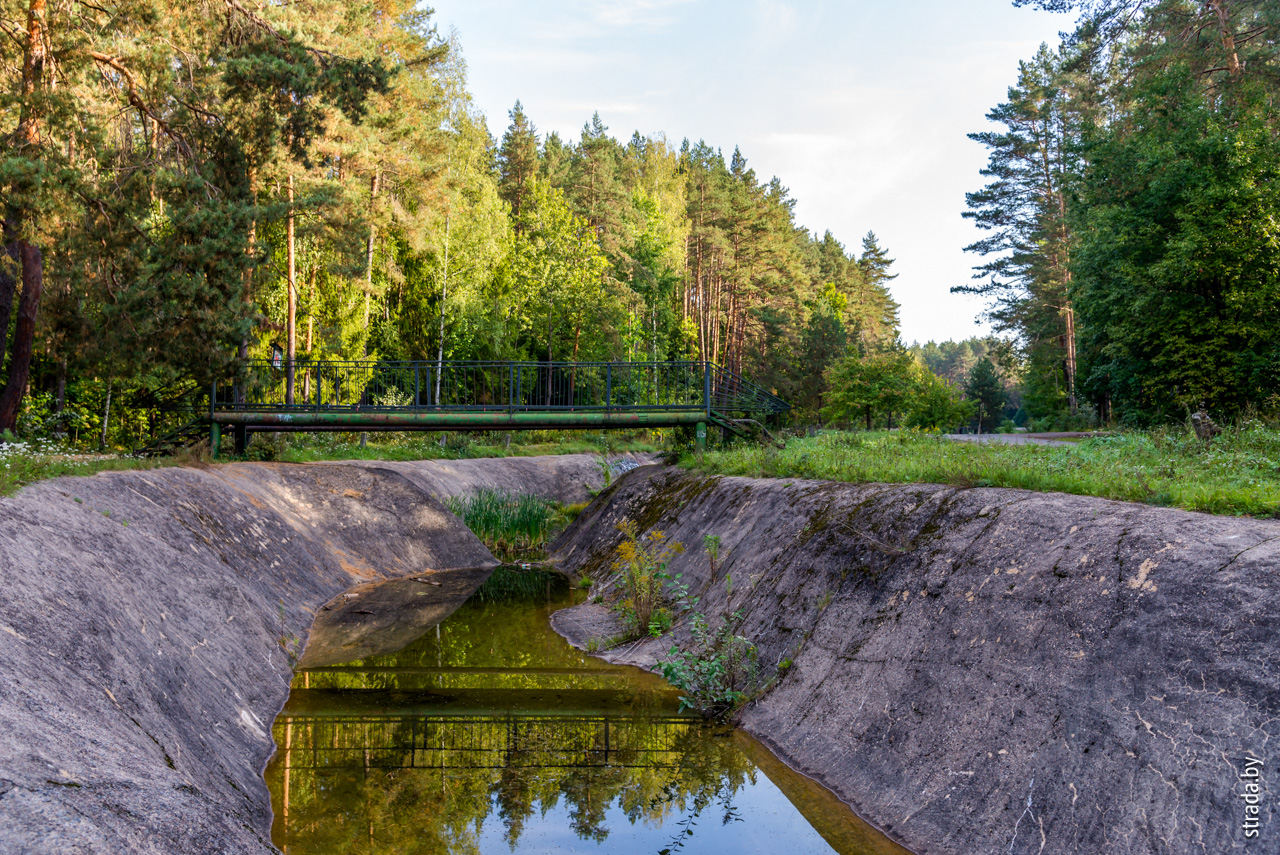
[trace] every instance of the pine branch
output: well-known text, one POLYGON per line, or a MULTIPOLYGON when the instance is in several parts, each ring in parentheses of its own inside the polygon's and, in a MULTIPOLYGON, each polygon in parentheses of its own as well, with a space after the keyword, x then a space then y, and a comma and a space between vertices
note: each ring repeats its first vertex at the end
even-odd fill
POLYGON ((151 119, 174 142, 185 157, 190 158, 193 154, 191 147, 184 138, 173 130, 169 123, 160 117, 139 95, 135 76, 119 59, 96 51, 90 51, 89 56, 101 65, 115 70, 124 81, 127 89, 126 95, 128 102, 144 116, 151 119))
MULTIPOLYGON (((257 29, 275 40, 282 45, 288 46, 294 43, 293 39, 264 18, 247 8, 237 0, 222 0, 229 10, 245 19, 257 29)), ((311 54, 326 70, 337 58, 333 53, 321 49, 303 45, 304 50, 311 54)))

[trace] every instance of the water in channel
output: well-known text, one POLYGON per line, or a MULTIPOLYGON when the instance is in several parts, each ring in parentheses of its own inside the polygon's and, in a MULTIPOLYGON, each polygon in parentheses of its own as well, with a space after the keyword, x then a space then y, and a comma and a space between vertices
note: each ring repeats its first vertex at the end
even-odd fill
POLYGON ((274 809, 273 841, 288 855, 363 853, 482 855, 493 853, 647 853, 759 853, 873 855, 904 852, 859 820, 830 792, 788 769, 747 735, 680 711, 677 693, 661 679, 640 669, 610 665, 572 648, 548 627, 549 614, 582 598, 561 576, 502 569, 456 612, 396 654, 375 656, 349 664, 298 670, 288 702, 273 726, 278 750, 266 772, 274 809))

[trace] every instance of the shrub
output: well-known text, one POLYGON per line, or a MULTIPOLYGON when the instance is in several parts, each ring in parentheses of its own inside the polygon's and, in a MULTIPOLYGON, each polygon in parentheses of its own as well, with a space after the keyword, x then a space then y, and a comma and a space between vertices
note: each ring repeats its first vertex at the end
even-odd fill
POLYGON ((722 716, 734 709, 760 689, 757 647, 739 633, 743 618, 742 610, 729 611, 732 598, 732 580, 726 576, 728 598, 725 612, 718 627, 712 629, 704 614, 694 612, 692 620, 692 645, 685 651, 673 645, 668 652, 668 658, 658 662, 665 679, 681 690, 681 709, 695 709, 707 717, 722 716))
MULTIPOLYGON (((616 606, 632 636, 636 637, 651 632, 653 627, 663 625, 658 613, 670 603, 682 603, 687 597, 687 588, 677 582, 669 592, 668 584, 673 578, 668 571, 669 560, 684 551, 683 545, 677 542, 668 543, 666 533, 655 530, 641 536, 634 521, 624 520, 616 527, 624 534, 624 539, 617 549, 618 560, 614 563, 615 577, 621 588, 621 599, 616 606)), ((670 627, 669 616, 665 626, 670 627)))

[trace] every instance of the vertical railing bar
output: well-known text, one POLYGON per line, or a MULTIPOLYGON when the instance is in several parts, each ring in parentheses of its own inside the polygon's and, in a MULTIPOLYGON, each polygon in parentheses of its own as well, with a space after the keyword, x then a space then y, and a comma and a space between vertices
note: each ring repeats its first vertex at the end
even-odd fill
POLYGON ((703 395, 705 406, 705 412, 708 419, 710 419, 711 411, 711 363, 707 360, 703 365, 704 384, 703 395))

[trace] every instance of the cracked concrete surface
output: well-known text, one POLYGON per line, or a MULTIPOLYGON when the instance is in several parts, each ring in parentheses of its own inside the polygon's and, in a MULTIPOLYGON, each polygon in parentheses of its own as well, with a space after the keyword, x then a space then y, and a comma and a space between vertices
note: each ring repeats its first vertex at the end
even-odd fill
MULTIPOLYGON (((1211 853, 1280 851, 1280 824, 1275 821, 1280 762, 1270 743, 1280 732, 1280 638, 1280 523, 1205 515, 1083 497, 1009 490, 707 477, 654 466, 624 476, 554 546, 566 570, 606 576, 620 535, 613 526, 625 516, 691 547, 672 563, 708 614, 722 613, 726 590, 698 549, 705 534, 721 536, 722 572, 734 579, 734 606, 747 610, 743 633, 757 644, 765 668, 794 661, 775 687, 743 711, 741 724, 791 764, 827 784, 868 820, 921 855, 988 853, 1211 853), (1246 756, 1264 760, 1260 838, 1244 838, 1240 770, 1246 756)), ((555 616, 556 628, 579 644, 609 632, 610 618, 600 607, 582 606, 555 616)), ((668 638, 612 650, 605 658, 651 667, 672 643, 668 638)))

